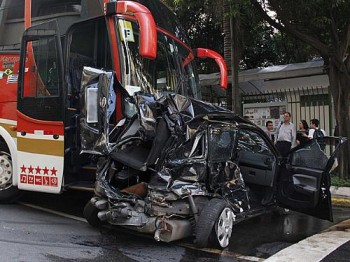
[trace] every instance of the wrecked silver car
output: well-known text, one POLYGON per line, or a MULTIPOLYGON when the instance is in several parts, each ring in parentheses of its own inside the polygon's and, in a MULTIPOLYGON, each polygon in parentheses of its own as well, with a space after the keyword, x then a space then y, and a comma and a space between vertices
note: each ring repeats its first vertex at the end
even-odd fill
POLYGON ((168 242, 193 236, 195 244, 199 247, 216 246, 223 249, 228 246, 234 224, 246 219, 272 210, 279 206, 288 208, 324 219, 332 220, 332 212, 329 189, 330 185, 330 171, 334 165, 337 153, 341 145, 346 141, 342 138, 326 137, 313 140, 303 147, 296 148, 290 152, 288 159, 281 158, 275 147, 262 130, 250 122, 235 114, 222 108, 194 99, 171 93, 157 99, 153 95, 137 92, 129 97, 132 114, 110 131, 107 124, 111 106, 115 101, 115 94, 108 91, 112 81, 111 75, 103 71, 85 70, 85 79, 94 81, 83 81, 82 98, 88 104, 100 97, 98 107, 89 112, 91 107, 86 104, 82 124, 82 133, 83 149, 89 152, 97 152, 101 155, 97 171, 95 195, 85 206, 84 215, 91 225, 96 226, 106 222, 113 225, 123 226, 141 232, 154 235, 154 240, 168 242))

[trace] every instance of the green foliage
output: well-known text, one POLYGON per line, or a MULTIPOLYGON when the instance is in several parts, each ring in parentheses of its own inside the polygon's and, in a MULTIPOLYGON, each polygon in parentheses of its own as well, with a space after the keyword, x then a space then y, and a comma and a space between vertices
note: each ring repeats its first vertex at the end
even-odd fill
MULTIPOLYGON (((188 35, 191 47, 203 47, 212 49, 223 55, 224 51, 223 18, 231 16, 240 16, 240 42, 242 53, 240 69, 242 70, 279 64, 285 64, 299 62, 304 62, 316 56, 314 50, 307 45, 274 29, 260 17, 256 10, 253 8, 248 0, 227 0, 231 5, 231 9, 223 9, 223 0, 215 1, 215 2, 207 0, 201 1, 195 0, 191 1, 177 0, 163 0, 177 15, 188 35)), ((199 68, 201 73, 209 73, 217 71, 216 63, 210 62, 208 63, 200 63, 199 68)))
POLYGON ((307 1, 301 0, 264 0, 265 3, 269 9, 277 13, 277 19, 284 24, 288 23, 299 31, 315 38, 330 46, 335 38, 342 39, 345 35, 348 29, 349 21, 350 1, 346 0, 311 0, 307 1))
MULTIPOLYGON (((225 0, 231 7, 223 10, 224 0, 213 1, 206 0, 202 1, 195 0, 191 1, 177 0, 164 0, 165 3, 176 12, 181 22, 188 34, 190 41, 192 47, 205 47, 213 49, 223 54, 223 35, 222 20, 228 16, 240 16, 240 32, 242 51, 242 60, 243 69, 247 69, 266 66, 276 64, 283 64, 306 61, 316 56, 320 56, 316 49, 294 38, 288 34, 282 33, 274 29, 267 23, 262 18, 257 11, 251 4, 251 0, 225 0)), ((343 39, 348 30, 350 7, 350 0, 312 0, 308 1, 300 0, 260 0, 268 10, 274 12, 276 20, 283 25, 288 24, 299 32, 316 39, 329 47, 336 46, 335 40, 343 39)))
MULTIPOLYGON (((220 13, 219 7, 208 0, 201 1, 195 0, 191 1, 175 0, 163 0, 164 3, 175 12, 184 29, 187 33, 190 45, 193 48, 197 48, 201 47, 211 49, 223 54, 223 45, 224 44, 222 31, 222 17, 220 13)), ((212 62, 204 63, 198 65, 202 72, 211 73, 209 72, 217 71, 217 65, 211 61, 212 62)))
MULTIPOLYGON (((250 0, 252 4, 265 20, 278 29, 312 46, 324 60, 325 66, 324 68, 329 77, 330 88, 329 89, 334 101, 334 112, 337 124, 338 135, 345 137, 350 137, 350 130, 346 116, 350 116, 350 107, 346 106, 350 98, 350 55, 350 21, 349 17, 350 9, 350 0, 311 0, 307 1, 301 0, 250 0), (275 14, 273 17, 268 14, 275 14)), ((350 173, 350 165, 348 156, 350 151, 350 144, 349 141, 340 153, 339 160, 340 175, 349 177, 350 173)))
POLYGON ((332 186, 341 187, 350 187, 350 181, 349 179, 345 179, 338 177, 340 176, 333 175, 335 176, 331 176, 331 184, 332 186))

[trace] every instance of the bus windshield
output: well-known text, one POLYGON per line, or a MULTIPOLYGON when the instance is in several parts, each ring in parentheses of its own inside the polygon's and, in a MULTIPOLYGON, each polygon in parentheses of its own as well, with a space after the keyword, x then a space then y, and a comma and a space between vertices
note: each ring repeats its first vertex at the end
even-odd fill
POLYGON ((201 94, 199 86, 198 76, 195 70, 192 51, 178 40, 158 30, 158 35, 157 58, 154 60, 143 58, 139 55, 139 28, 136 22, 131 20, 116 18, 116 23, 117 33, 120 40, 120 52, 122 84, 128 90, 139 91, 151 94, 158 98, 162 97, 168 93, 175 93, 194 98, 201 99, 201 94))

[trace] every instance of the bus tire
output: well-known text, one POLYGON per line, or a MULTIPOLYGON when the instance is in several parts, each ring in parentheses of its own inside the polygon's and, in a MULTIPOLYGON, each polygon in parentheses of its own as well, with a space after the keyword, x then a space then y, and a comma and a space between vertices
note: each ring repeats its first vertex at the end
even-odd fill
POLYGON ((5 204, 12 203, 19 199, 19 198, 22 194, 23 193, 19 190, 18 190, 17 186, 13 186, 13 175, 12 160, 11 156, 7 147, 4 143, 0 143, 0 202, 1 204, 5 204))

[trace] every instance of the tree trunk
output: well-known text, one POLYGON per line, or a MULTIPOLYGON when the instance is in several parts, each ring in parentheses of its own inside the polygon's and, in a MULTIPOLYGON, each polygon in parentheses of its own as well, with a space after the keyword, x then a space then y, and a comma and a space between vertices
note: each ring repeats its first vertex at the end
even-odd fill
MULTIPOLYGON (((350 138, 350 110, 349 106, 350 94, 350 74, 349 51, 348 53, 349 45, 350 26, 348 22, 344 25, 345 33, 341 31, 333 16, 336 12, 333 5, 329 5, 332 9, 330 12, 331 17, 329 26, 330 30, 330 42, 322 42, 320 38, 311 34, 305 33, 309 30, 302 30, 302 27, 298 28, 297 24, 290 23, 290 19, 288 19, 277 21, 270 17, 266 11, 262 7, 260 1, 255 0, 251 0, 251 3, 256 7, 258 11, 267 22, 277 29, 293 36, 313 47, 323 56, 328 73, 330 84, 330 90, 332 94, 334 105, 334 109, 336 121, 336 131, 339 136, 350 138)), ((350 141, 348 141, 342 150, 338 161, 339 165, 338 170, 339 176, 343 178, 349 178, 349 165, 350 141)), ((276 5, 272 5, 273 9, 282 10, 276 5)), ((287 18, 280 13, 280 18, 287 18)), ((269 3, 276 3, 279 1, 269 1, 269 3)))
POLYGON ((240 55, 241 51, 240 44, 240 16, 238 11, 237 15, 234 16, 231 21, 232 22, 231 26, 232 30, 231 29, 232 35, 232 51, 233 49, 232 59, 232 110, 236 113, 241 115, 241 101, 240 97, 239 80, 239 71, 240 55))
MULTIPOLYGON (((231 20, 232 18, 230 13, 231 7, 229 1, 230 0, 224 0, 223 3, 223 21, 224 43, 224 58, 227 65, 228 73, 229 77, 231 75, 232 71, 232 60, 231 58, 232 50, 231 43, 232 45, 231 36, 231 20)), ((228 84, 227 93, 226 92, 227 104, 227 108, 232 111, 232 84, 228 84)))
POLYGON ((224 42, 224 57, 228 68, 229 76, 231 76, 231 80, 227 90, 227 104, 229 109, 241 115, 241 103, 239 87, 239 81, 238 77, 239 71, 239 66, 241 54, 240 35, 240 18, 239 11, 240 5, 237 1, 233 7, 229 0, 225 0, 223 6, 224 22, 223 20, 224 42), (232 8, 236 9, 234 13, 232 8), (235 15, 232 15, 233 12, 235 15))
MULTIPOLYGON (((336 65, 334 57, 329 58, 329 67, 328 73, 330 84, 330 88, 332 95, 334 103, 334 109, 336 121, 336 129, 339 136, 350 138, 350 109, 349 105, 350 93, 350 78, 348 72, 342 68, 342 73, 340 68, 336 65)), ((338 173, 341 178, 349 178, 349 163, 350 143, 349 139, 343 149, 342 148, 338 163, 338 173)))

